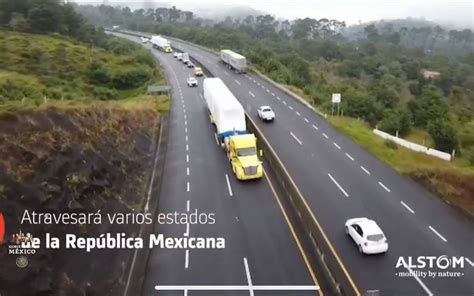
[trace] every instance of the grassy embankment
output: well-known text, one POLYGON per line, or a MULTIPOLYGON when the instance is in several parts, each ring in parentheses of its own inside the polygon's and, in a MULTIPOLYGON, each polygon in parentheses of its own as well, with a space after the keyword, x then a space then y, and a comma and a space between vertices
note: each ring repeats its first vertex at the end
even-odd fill
MULTIPOLYGON (((158 133, 160 114, 170 109, 167 97, 152 97, 144 94, 148 84, 164 84, 164 78, 151 55, 139 46, 117 39, 108 40, 106 48, 95 48, 80 44, 61 36, 42 36, 0 31, 0 152, 0 200, 9 230, 21 229, 43 238, 46 231, 60 237, 67 233, 96 237, 105 232, 117 233, 123 232, 130 236, 137 236, 138 225, 110 225, 105 221, 100 225, 18 225, 18 219, 25 209, 43 212, 96 212, 100 209, 104 213, 141 211, 146 195, 146 187, 153 161, 153 143, 158 133)), ((123 270, 133 253, 129 250, 105 250, 89 253, 61 248, 57 250, 41 249, 41 254, 30 257, 29 268, 22 270, 15 267, 15 257, 1 253, 0 260, 6 267, 0 269, 0 292, 10 294, 20 291, 36 294, 51 294, 66 295, 85 294, 85 289, 94 294, 122 294, 125 275, 123 270)))

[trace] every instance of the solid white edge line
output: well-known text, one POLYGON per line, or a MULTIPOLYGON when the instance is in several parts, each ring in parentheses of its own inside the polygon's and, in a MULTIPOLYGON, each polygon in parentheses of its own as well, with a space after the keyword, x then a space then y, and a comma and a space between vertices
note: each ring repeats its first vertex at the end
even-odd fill
POLYGON ((350 154, 346 153, 345 154, 350 160, 354 161, 354 159, 350 154))
POLYGON ((189 250, 186 250, 185 253, 185 269, 188 269, 189 265, 189 250))
POLYGON ((232 198, 233 194, 230 182, 228 175, 229 174, 225 174, 225 176, 228 188, 228 189, 229 194, 232 198))
POLYGON ((419 284, 425 291, 429 296, 433 296, 433 294, 423 282, 419 278, 408 266, 404 266, 415 279, 419 284))
POLYGON ((244 264, 247 278, 249 291, 250 292, 250 296, 254 296, 254 292, 252 282, 251 276, 248 264, 247 258, 245 257, 242 259, 244 260, 244 264))
POLYGON ((339 185, 339 184, 333 177, 329 172, 328 175, 330 178, 334 183, 343 193, 346 197, 349 197, 348 193, 343 189, 341 185, 339 185))
POLYGON ((361 166, 360 167, 366 174, 371 175, 371 174, 365 167, 361 166))
MULTIPOLYGON (((181 291, 185 290, 192 291, 244 291, 248 291, 250 287, 246 285, 234 285, 236 286, 228 285, 156 285, 154 290, 161 291, 181 291)), ((258 290, 259 291, 316 291, 320 290, 320 286, 314 285, 310 286, 298 285, 290 286, 292 285, 253 285, 252 287, 254 291, 258 290)))
POLYGON ((290 134, 301 146, 302 144, 301 140, 299 140, 290 130, 290 134))
POLYGON ((382 182, 378 181, 378 184, 388 192, 390 193, 391 191, 388 187, 383 184, 382 182))
POLYGON ((405 202, 401 201, 399 202, 409 211, 413 214, 415 214, 415 213, 405 202))
POLYGON ((447 242, 447 239, 442 236, 442 235, 431 226, 429 226, 430 230, 433 232, 440 238, 445 242, 447 242))
POLYGON ((255 96, 250 90, 249 93, 252 97, 256 97, 255 96))
POLYGON ((340 150, 341 148, 337 143, 333 142, 334 146, 338 149, 340 150))

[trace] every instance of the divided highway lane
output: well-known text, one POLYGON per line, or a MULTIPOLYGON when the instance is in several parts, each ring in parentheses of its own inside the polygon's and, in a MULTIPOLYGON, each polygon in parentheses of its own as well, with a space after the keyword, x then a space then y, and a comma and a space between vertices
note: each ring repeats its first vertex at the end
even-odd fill
POLYGON ((180 46, 211 69, 215 75, 221 77, 242 103, 248 112, 255 118, 256 107, 267 104, 273 107, 277 115, 275 124, 258 124, 287 167, 325 229, 339 254, 361 290, 380 290, 386 293, 428 293, 472 294, 474 290, 474 276, 471 264, 474 254, 472 246, 474 241, 473 224, 458 213, 444 204, 413 182, 401 176, 338 132, 329 124, 306 107, 268 83, 252 75, 237 75, 218 63, 218 57, 195 47, 180 44, 180 46), (434 279, 418 279, 397 277, 394 273, 407 270, 394 268, 400 255, 405 258, 432 255, 466 256, 464 275, 460 278, 434 279), (343 234, 343 224, 345 219, 355 216, 367 216, 376 220, 384 230, 390 241, 390 249, 387 255, 365 258, 359 255, 355 247, 343 234))
MULTIPOLYGON (((238 182, 233 175, 222 149, 215 143, 214 130, 208 119, 202 98, 200 88, 187 88, 186 79, 192 72, 177 61, 171 55, 152 50, 155 56, 160 59, 173 89, 169 144, 160 199, 160 212, 187 211, 211 212, 215 213, 216 225, 158 225, 156 232, 179 238, 183 235, 209 237, 226 237, 226 246, 225 250, 171 250, 155 249, 151 252, 145 282, 145 295, 157 294, 154 289, 156 285, 164 286, 175 285, 211 286, 220 285, 247 287, 251 283, 255 290, 262 286, 288 286, 289 290, 296 286, 314 286, 315 282, 283 214, 277 203, 268 182, 264 179, 256 182, 238 182)), ((247 288, 242 291, 205 291, 197 292, 189 290, 186 295, 250 295, 315 295, 315 291, 251 291, 247 288)), ((179 292, 159 292, 159 295, 183 295, 183 290, 179 292)), ((137 41, 131 36, 125 37, 137 41)))

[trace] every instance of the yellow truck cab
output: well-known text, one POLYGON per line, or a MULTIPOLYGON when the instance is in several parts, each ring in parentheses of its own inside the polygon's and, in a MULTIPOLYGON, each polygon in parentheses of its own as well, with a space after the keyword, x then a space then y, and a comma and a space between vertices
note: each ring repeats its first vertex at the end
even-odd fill
POLYGON ((245 180, 263 178, 263 168, 262 163, 259 158, 257 152, 256 138, 254 134, 244 134, 242 135, 234 135, 227 138, 225 143, 228 157, 234 173, 239 180, 245 180))
POLYGON ((172 49, 171 46, 165 46, 164 49, 165 52, 168 53, 172 53, 172 49))

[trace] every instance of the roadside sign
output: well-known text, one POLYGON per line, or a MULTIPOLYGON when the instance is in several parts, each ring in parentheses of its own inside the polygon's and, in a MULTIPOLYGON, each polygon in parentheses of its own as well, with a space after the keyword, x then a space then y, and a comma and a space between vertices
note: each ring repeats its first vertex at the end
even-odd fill
POLYGON ((341 101, 341 94, 339 93, 333 93, 332 96, 332 103, 338 103, 338 105, 341 101))

